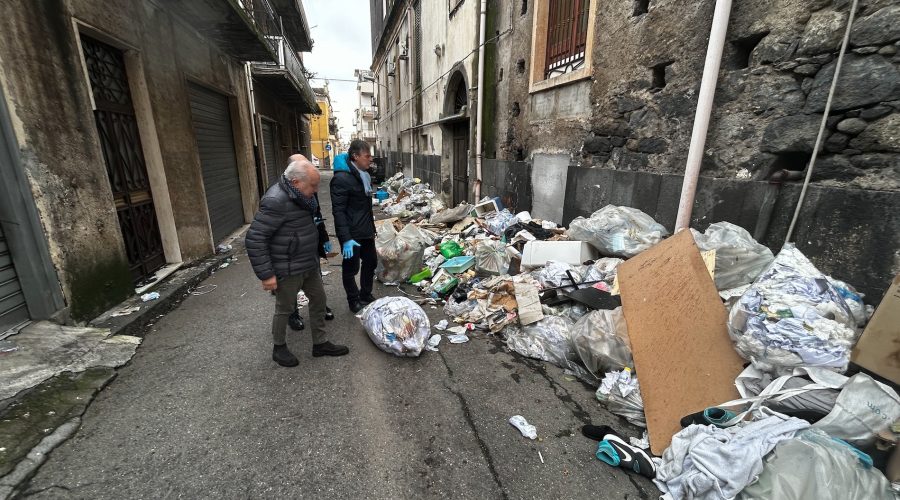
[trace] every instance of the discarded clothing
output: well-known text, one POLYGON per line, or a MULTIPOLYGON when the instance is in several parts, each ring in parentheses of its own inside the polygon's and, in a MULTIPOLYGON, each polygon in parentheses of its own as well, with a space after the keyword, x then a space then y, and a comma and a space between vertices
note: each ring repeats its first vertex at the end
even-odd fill
POLYGON ((665 450, 654 482, 664 494, 662 498, 668 500, 691 499, 732 499, 763 470, 763 458, 780 442, 794 437, 796 433, 809 427, 809 423, 802 420, 775 415, 739 426, 723 429, 713 426, 690 425, 673 436, 670 447, 665 450))
POLYGON ((843 372, 847 367, 851 349, 857 338, 857 321, 841 294, 827 279, 793 244, 786 244, 771 265, 741 297, 731 311, 729 317, 729 333, 739 354, 763 371, 788 374, 792 368, 802 366, 824 367, 843 372))
POLYGON ((628 258, 632 257, 656 244, 669 234, 665 228, 648 215, 638 209, 622 206, 608 205, 593 213, 589 218, 577 217, 572 221, 566 234, 571 240, 587 241, 596 248, 602 255, 628 258))
POLYGON ((736 498, 743 500, 759 499, 798 500, 892 500, 896 498, 892 492, 890 484, 882 473, 872 468, 860 452, 820 431, 812 429, 800 433, 794 438, 780 442, 766 459, 757 481, 745 488, 736 498))

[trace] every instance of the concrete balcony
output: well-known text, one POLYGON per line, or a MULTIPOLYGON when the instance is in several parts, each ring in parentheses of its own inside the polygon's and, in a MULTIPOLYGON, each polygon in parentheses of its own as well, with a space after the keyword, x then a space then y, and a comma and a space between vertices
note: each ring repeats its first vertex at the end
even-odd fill
POLYGON ((198 30, 202 35, 211 40, 227 54, 241 61, 276 61, 276 47, 270 37, 280 35, 281 31, 279 22, 267 0, 158 0, 170 10, 198 30))
POLYGON ((277 49, 277 58, 275 62, 256 61, 251 64, 251 71, 254 79, 260 82, 279 96, 286 104, 297 107, 299 112, 319 114, 320 110, 316 102, 315 95, 304 74, 304 68, 295 50, 284 37, 277 36, 271 38, 277 49))
POLYGON ((376 109, 373 107, 369 107, 368 106, 360 108, 360 116, 364 119, 374 119, 376 114, 376 109))
POLYGON ((310 34, 309 27, 301 0, 269 0, 277 14, 281 16, 282 25, 284 34, 295 49, 301 52, 307 52, 312 50, 313 42, 310 34))
POLYGON ((374 130, 364 130, 357 133, 359 138, 365 141, 370 142, 374 142, 376 139, 376 135, 374 130))

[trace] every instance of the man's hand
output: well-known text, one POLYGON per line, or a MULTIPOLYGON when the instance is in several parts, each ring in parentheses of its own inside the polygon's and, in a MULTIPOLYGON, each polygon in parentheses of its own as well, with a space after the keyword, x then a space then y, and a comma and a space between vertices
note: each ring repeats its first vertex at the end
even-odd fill
POLYGON ((263 290, 268 291, 273 291, 277 289, 277 277, 273 276, 265 280, 262 280, 262 286, 263 290))
POLYGON ((326 254, 331 253, 332 249, 332 245, 330 241, 328 241, 324 243, 323 248, 326 254))
POLYGON ((353 257, 354 247, 362 246, 354 240, 349 240, 343 244, 342 251, 344 259, 349 259, 353 257))

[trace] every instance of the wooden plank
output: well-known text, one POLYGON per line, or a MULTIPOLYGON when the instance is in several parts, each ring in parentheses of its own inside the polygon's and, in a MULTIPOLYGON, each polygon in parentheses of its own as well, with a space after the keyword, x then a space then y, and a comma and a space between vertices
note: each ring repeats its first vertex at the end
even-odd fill
POLYGON ((727 331, 727 314, 690 231, 681 232, 620 265, 618 272, 623 308, 641 390, 652 452, 658 456, 669 446, 672 436, 681 429, 679 421, 681 417, 739 397, 734 384, 735 377, 741 372, 743 362, 733 347, 727 331))

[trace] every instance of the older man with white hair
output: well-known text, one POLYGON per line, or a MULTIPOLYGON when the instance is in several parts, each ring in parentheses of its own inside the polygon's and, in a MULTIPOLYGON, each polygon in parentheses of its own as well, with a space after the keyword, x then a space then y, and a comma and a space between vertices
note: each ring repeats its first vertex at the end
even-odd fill
POLYGON ((307 159, 290 162, 279 182, 272 185, 260 201, 260 207, 247 233, 246 246, 251 265, 264 290, 276 292, 276 303, 272 326, 273 358, 279 365, 288 367, 297 366, 299 362, 286 346, 286 329, 289 317, 294 310, 298 292, 302 289, 309 299, 310 319, 313 342, 312 356, 342 356, 349 352, 348 347, 329 343, 325 329, 326 296, 321 277, 318 252, 320 240, 314 217, 318 208, 316 196, 320 179, 317 169, 307 159))

